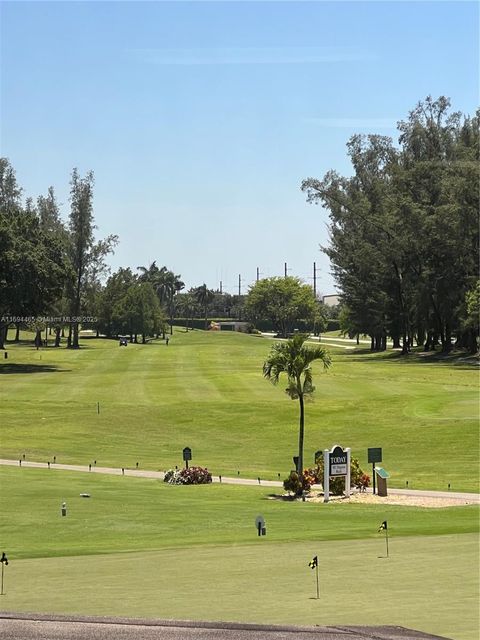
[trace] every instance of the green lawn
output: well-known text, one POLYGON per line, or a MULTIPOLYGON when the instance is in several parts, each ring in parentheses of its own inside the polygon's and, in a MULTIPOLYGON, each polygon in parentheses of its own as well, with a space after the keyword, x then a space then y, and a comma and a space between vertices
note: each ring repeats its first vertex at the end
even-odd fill
MULTIPOLYGON (((350 539, 379 541, 378 527, 383 520, 388 519, 391 536, 422 536, 469 533, 478 532, 478 507, 473 505, 440 509, 364 504, 289 502, 268 498, 273 489, 226 485, 172 486, 157 480, 105 475, 10 467, 0 467, 0 478, 2 513, 2 544, 8 547, 11 557, 22 558, 92 554, 147 550, 195 545, 247 544, 256 538, 255 517, 261 513, 266 520, 269 543, 350 539), (65 500, 69 511, 67 518, 60 517, 60 506, 65 500), (91 498, 81 498, 79 493, 91 493, 91 498)), ((378 542, 379 550, 383 550, 383 542, 378 542)))
MULTIPOLYGON (((234 333, 176 332, 167 348, 162 341, 119 348, 115 341, 85 339, 81 351, 48 348, 38 351, 27 345, 8 345, 9 359, 0 361, 1 456, 18 459, 25 453, 28 459, 45 461, 56 456, 58 462, 97 463, 103 465, 165 469, 181 463, 181 450, 187 445, 193 449, 193 463, 206 466, 215 474, 270 478, 286 477, 297 449, 298 405, 284 394, 282 383, 276 388, 262 378, 262 365, 272 342, 266 339, 234 333)), ((350 447, 367 471, 366 448, 383 446, 384 465, 391 475, 390 486, 444 489, 478 491, 478 369, 473 365, 456 361, 435 362, 412 355, 407 361, 393 353, 373 354, 363 350, 353 352, 332 348, 333 364, 328 373, 315 366, 316 398, 306 409, 306 462, 313 460, 313 452, 338 443, 350 447)))
POLYGON ((437 509, 351 504, 284 502, 270 499, 267 488, 224 485, 178 487, 147 479, 10 467, 0 468, 2 515, 0 549, 8 552, 10 563, 5 570, 6 595, 2 596, 3 611, 27 611, 207 620, 231 620, 296 624, 397 624, 461 640, 475 640, 478 636, 478 506, 437 509), (314 554, 319 556, 321 600, 315 600, 315 573, 307 567, 314 554), (258 538, 253 520, 261 513, 266 520, 267 536, 258 538), (384 518, 389 522, 389 556, 387 560, 384 534, 377 531, 384 518), (68 517, 61 517, 60 505, 67 501, 68 517), (79 497, 83 491, 91 494, 90 498, 79 497))

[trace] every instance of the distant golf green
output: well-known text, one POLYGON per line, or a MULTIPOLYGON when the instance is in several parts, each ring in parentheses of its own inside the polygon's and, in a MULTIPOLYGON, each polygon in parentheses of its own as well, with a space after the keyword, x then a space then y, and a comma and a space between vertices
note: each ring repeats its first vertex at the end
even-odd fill
POLYGON ((267 488, 220 485, 178 487, 151 480, 128 477, 10 467, 0 468, 2 513, 1 544, 9 556, 2 606, 3 610, 215 620, 229 620, 298 624, 397 624, 461 640, 477 640, 478 629, 478 506, 467 506, 439 509, 335 503, 293 503, 270 498, 267 488), (307 565, 314 554, 319 556, 320 600, 316 601, 315 573, 307 565), (260 514, 264 516, 268 535, 258 538, 254 519, 260 514), (386 518, 389 528, 389 558, 386 554, 385 535, 377 529, 386 518), (66 501, 67 517, 61 517, 61 502, 66 501))
MULTIPOLYGON (((163 469, 182 464, 181 450, 188 445, 193 451, 192 463, 206 466, 215 474, 283 479, 292 467, 297 446, 298 406, 283 391, 282 382, 277 389, 262 378, 262 365, 272 343, 268 339, 230 332, 175 331, 168 347, 161 341, 119 348, 115 341, 84 339, 81 351, 49 348, 36 351, 30 344, 8 345, 9 359, 0 361, 1 456, 15 459, 48 460, 86 464, 94 461, 102 465, 163 469)), ((475 365, 459 361, 434 362, 414 354, 405 360, 395 353, 373 354, 361 349, 353 351, 332 347, 333 367, 326 373, 314 364, 315 400, 306 406, 306 462, 313 461, 314 452, 338 443, 349 447, 367 472, 367 447, 383 447, 383 466, 391 473, 390 486, 443 489, 462 491, 478 491, 478 372, 475 365)))

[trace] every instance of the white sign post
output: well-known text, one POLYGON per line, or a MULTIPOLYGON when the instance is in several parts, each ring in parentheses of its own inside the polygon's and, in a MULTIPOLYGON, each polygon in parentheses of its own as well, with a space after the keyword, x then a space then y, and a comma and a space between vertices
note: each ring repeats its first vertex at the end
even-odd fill
POLYGON ((351 475, 350 460, 351 449, 349 448, 343 449, 340 445, 335 445, 331 450, 325 449, 324 452, 324 479, 323 483, 324 493, 324 502, 329 502, 329 481, 330 477, 345 477, 345 494, 348 498, 350 494, 351 475))

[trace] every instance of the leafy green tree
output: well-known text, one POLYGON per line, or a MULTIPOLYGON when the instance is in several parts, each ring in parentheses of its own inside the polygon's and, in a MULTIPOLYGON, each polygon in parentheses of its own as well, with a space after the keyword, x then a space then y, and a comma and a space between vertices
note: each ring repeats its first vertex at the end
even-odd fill
POLYGON ((64 244, 54 229, 42 226, 40 218, 31 198, 22 208, 20 197, 21 191, 16 182, 15 172, 6 159, 0 160, 0 348, 4 348, 4 342, 9 321, 7 316, 32 317, 51 313, 52 305, 62 294, 67 268, 64 244))
POLYGON ((299 278, 289 276, 284 278, 278 277, 267 278, 258 281, 250 288, 246 298, 245 311, 247 318, 253 322, 262 319, 269 319, 278 333, 284 337, 293 331, 296 321, 301 320, 313 320, 317 309, 317 304, 311 287, 301 282, 299 278))
POLYGON ((480 164, 479 159, 479 113, 473 119, 449 112, 450 102, 444 97, 434 100, 430 96, 411 111, 407 120, 399 124, 399 148, 394 147, 392 139, 381 136, 353 136, 347 146, 355 174, 347 179, 330 170, 321 181, 310 177, 301 184, 308 201, 323 204, 330 212, 330 246, 323 249, 330 258, 334 275, 342 293, 342 301, 349 307, 349 316, 358 331, 371 336, 373 349, 385 348, 387 335, 391 335, 395 346, 402 346, 403 353, 408 353, 415 337, 428 349, 439 339, 445 352, 451 348, 452 335, 462 331, 460 308, 473 277, 478 274, 478 220, 480 164))
MULTIPOLYGON (((85 178, 81 178, 76 168, 72 171, 70 196, 71 208, 69 220, 70 257, 73 275, 68 292, 71 304, 71 316, 76 319, 80 316, 81 310, 82 294, 84 289, 85 277, 89 260, 89 255, 94 242, 93 188, 94 182, 93 172, 88 172, 85 178)), ((68 347, 79 348, 79 323, 77 319, 70 327, 70 332, 68 338, 68 347)))
POLYGON ((67 290, 71 305, 70 310, 72 318, 71 327, 73 336, 69 332, 68 346, 79 349, 79 320, 83 306, 85 294, 88 287, 106 267, 105 262, 105 257, 112 252, 118 241, 117 236, 111 235, 95 244, 94 237, 93 192, 94 179, 93 172, 88 172, 83 179, 75 168, 72 173, 70 197, 71 207, 68 226, 69 236, 69 254, 73 277, 67 290))
POLYGON ((457 338, 456 346, 467 349, 474 355, 478 350, 478 340, 480 333, 480 280, 477 280, 475 284, 466 293, 464 303, 460 306, 461 330, 457 338))
POLYGON ((319 346, 308 346, 304 343, 308 337, 304 334, 298 334, 284 342, 278 342, 274 344, 263 366, 263 375, 274 384, 278 383, 281 375, 286 374, 288 385, 285 391, 291 399, 299 401, 299 429, 297 474, 301 475, 303 470, 304 431, 305 423, 305 399, 311 396, 315 390, 313 383, 312 363, 317 360, 321 361, 325 370, 331 365, 331 359, 327 351, 319 346))
POLYGON ((134 283, 128 289, 125 296, 120 302, 121 313, 120 318, 120 325, 123 330, 122 333, 128 333, 132 341, 137 342, 137 337, 139 333, 142 337, 142 343, 146 343, 146 337, 151 336, 160 330, 162 316, 160 304, 153 286, 150 283, 144 282, 142 283, 134 283))
POLYGON ((322 303, 316 300, 314 315, 313 320, 313 331, 314 335, 319 335, 323 333, 327 330, 328 322, 328 308, 322 303))
POLYGON ((139 333, 142 337, 142 342, 145 343, 148 336, 156 335, 163 330, 166 319, 153 284, 135 276, 130 269, 121 268, 109 277, 105 286, 100 295, 99 310, 99 329, 109 337, 121 335, 129 335, 132 342, 137 342, 139 333))

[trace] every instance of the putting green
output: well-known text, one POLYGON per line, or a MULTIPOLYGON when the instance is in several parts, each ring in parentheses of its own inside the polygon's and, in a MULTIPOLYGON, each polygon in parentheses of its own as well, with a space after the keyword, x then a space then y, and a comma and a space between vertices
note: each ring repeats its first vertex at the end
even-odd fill
POLYGON ((238 621, 298 624, 396 624, 460 640, 478 640, 478 571, 478 541, 475 534, 452 536, 397 538, 390 540, 390 558, 385 558, 384 539, 270 544, 262 537, 251 544, 168 549, 152 552, 11 561, 6 572, 6 595, 1 598, 3 610, 180 619, 238 621), (315 572, 307 566, 314 554, 319 556, 320 600, 316 600, 315 572))

